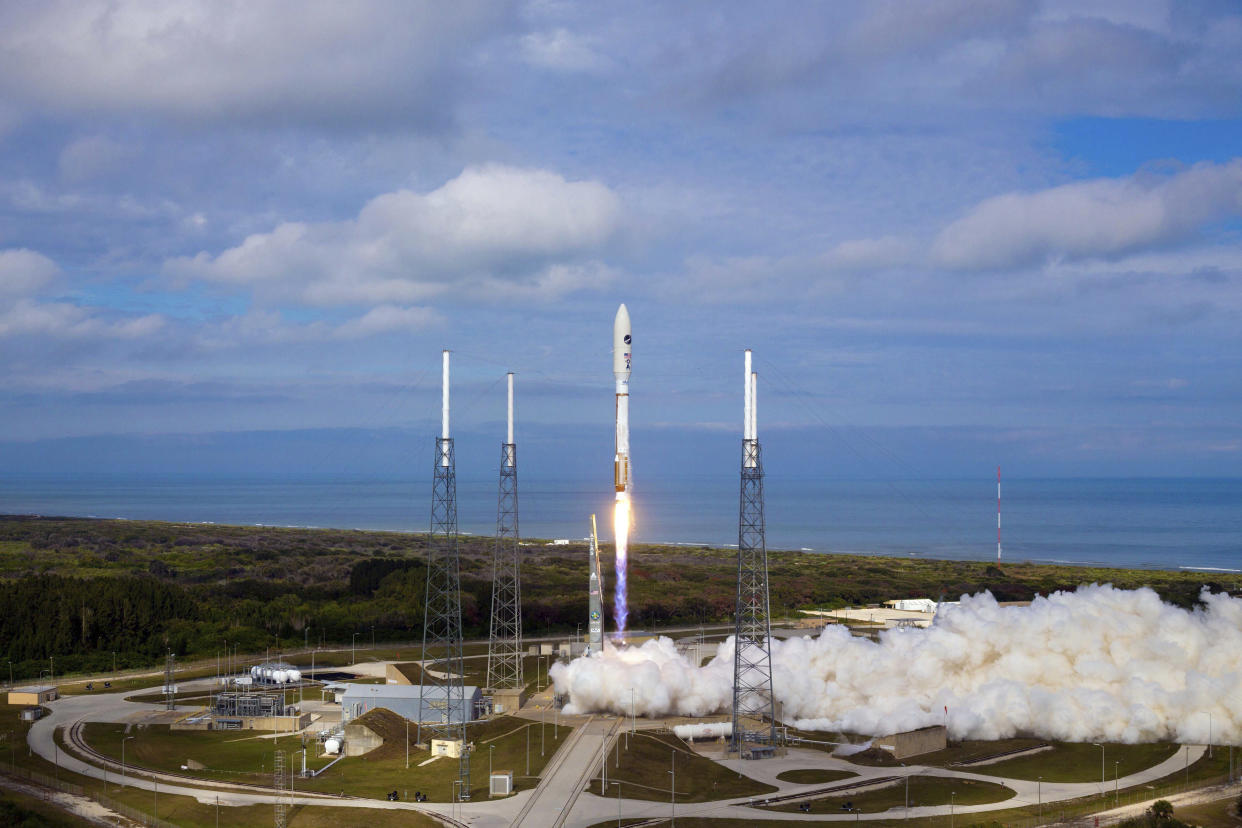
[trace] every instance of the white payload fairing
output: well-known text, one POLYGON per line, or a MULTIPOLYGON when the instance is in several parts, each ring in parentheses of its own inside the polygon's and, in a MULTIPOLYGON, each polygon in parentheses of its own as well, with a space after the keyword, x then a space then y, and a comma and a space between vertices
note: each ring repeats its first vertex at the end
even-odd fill
POLYGON ((625 304, 621 304, 617 312, 614 323, 613 365, 616 388, 616 450, 614 466, 615 489, 617 493, 628 493, 631 485, 629 434, 629 382, 631 370, 631 346, 632 334, 630 317, 625 304))

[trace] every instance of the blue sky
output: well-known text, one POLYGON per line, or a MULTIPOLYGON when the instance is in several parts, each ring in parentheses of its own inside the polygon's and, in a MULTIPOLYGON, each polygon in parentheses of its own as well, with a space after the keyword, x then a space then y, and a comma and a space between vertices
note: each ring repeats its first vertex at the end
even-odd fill
MULTIPOLYGON (((246 465, 255 432, 311 432, 355 471, 387 471, 386 460, 349 448, 379 429, 430 441, 437 418, 439 349, 454 349, 458 429, 495 455, 505 370, 518 372, 520 431, 540 441, 547 462, 576 468, 598 432, 603 465, 610 461, 610 324, 618 302, 628 302, 634 322, 633 416, 637 468, 671 474, 740 429, 740 349, 753 347, 761 377, 761 429, 795 473, 987 474, 999 462, 1017 474, 1238 474, 1242 448, 1239 312, 1242 293, 1242 11, 1233 3, 1154 2, 722 3, 231 3, 83 1, 0 5, 0 422, 13 469, 108 471, 122 455, 143 469, 174 455, 181 471, 246 465)), ((272 440, 264 464, 296 466, 303 440, 272 440)))

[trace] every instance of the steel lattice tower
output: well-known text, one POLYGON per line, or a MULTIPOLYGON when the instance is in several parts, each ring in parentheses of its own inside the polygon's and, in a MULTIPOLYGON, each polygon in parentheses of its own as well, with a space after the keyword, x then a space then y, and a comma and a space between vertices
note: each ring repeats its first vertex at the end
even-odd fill
POLYGON ((502 445, 499 473, 497 528, 493 556, 492 576, 493 584, 488 660, 487 685, 489 689, 520 689, 524 687, 523 672, 518 507, 516 445, 514 441, 513 414, 513 373, 508 373, 508 419, 507 442, 502 445))
MULTIPOLYGON (((437 438, 434 462, 430 534, 428 547, 422 658, 424 670, 420 693, 420 710, 440 710, 439 720, 428 724, 429 738, 460 741, 459 775, 462 799, 470 799, 470 773, 465 724, 469 714, 464 688, 459 560, 454 447, 448 428, 448 403, 449 351, 443 351, 443 393, 442 436, 437 438)), ((420 720, 416 737, 421 741, 423 725, 420 720)))
POLYGON ((274 754, 273 769, 273 786, 276 792, 274 806, 274 822, 275 828, 287 828, 287 804, 285 798, 285 769, 284 765, 285 755, 284 750, 276 750, 274 754))
POLYGON ((735 645, 731 750, 740 751, 747 740, 773 743, 775 739, 775 715, 772 679, 770 641, 770 608, 765 530, 763 469, 760 443, 757 438, 756 398, 757 378, 751 371, 751 351, 745 351, 745 411, 740 484, 737 594, 735 614, 735 645), (761 729, 746 731, 746 720, 759 723, 761 729))

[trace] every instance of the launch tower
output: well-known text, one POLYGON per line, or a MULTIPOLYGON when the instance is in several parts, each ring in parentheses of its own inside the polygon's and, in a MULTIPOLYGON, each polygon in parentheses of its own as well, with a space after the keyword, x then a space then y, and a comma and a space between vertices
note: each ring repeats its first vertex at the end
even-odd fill
POLYGON ((771 743, 775 741, 775 724, 770 645, 770 608, 765 530, 763 471, 760 444, 757 437, 757 375, 751 371, 752 355, 748 348, 744 357, 744 420, 740 482, 737 594, 735 616, 735 644, 731 750, 741 752, 746 741, 771 743), (756 722, 761 727, 746 731, 747 725, 753 728, 756 722))
POLYGON ((497 528, 493 554, 493 587, 488 657, 487 686, 490 690, 506 689, 521 690, 524 686, 523 674, 518 507, 516 446, 514 436, 514 373, 508 373, 507 440, 502 446, 499 474, 497 528))
MULTIPOLYGON (((430 536, 428 545, 422 661, 424 667, 420 693, 420 710, 442 710, 439 719, 428 724, 429 738, 460 741, 459 774, 462 800, 470 799, 470 772, 465 725, 469 712, 464 691, 460 581, 454 447, 449 428, 449 350, 442 353, 442 435, 437 439, 434 460, 430 536), (443 692, 428 693, 430 688, 443 688, 443 692)), ((420 721, 416 738, 421 742, 423 725, 420 721)))

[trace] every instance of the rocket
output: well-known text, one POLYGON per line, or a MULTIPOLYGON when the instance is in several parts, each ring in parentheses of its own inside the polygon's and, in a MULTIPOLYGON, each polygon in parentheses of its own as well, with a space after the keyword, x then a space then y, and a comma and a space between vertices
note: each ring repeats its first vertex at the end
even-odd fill
POLYGON ((615 489, 619 496, 630 491, 631 480, 629 434, 629 382, 631 370, 631 321, 625 304, 621 304, 617 312, 614 323, 613 370, 616 387, 616 451, 614 463, 614 475, 615 489))

